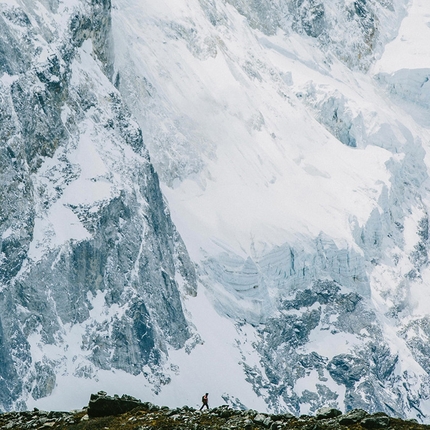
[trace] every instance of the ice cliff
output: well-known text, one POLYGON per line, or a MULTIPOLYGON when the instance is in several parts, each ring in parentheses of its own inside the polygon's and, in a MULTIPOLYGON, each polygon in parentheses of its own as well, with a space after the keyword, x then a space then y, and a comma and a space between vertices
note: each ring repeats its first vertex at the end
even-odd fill
POLYGON ((428 343, 430 335, 428 293, 429 274, 428 89, 430 54, 424 42, 430 30, 426 17, 430 10, 421 0, 281 0, 277 1, 207 0, 136 0, 45 2, 7 0, 0 9, 1 261, 0 401, 3 409, 21 408, 57 398, 59 408, 69 408, 90 389, 128 386, 122 390, 176 406, 199 400, 201 393, 210 390, 216 402, 291 414, 313 413, 324 404, 347 411, 359 408, 429 421, 430 411, 428 343), (79 387, 80 395, 63 394, 69 384, 79 387))

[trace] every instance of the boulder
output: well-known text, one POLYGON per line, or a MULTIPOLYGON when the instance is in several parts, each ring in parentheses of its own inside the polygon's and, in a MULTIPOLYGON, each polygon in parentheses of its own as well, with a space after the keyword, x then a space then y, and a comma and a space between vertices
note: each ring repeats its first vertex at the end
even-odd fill
POLYGON ((361 422, 361 426, 362 426, 367 429, 375 429, 388 427, 390 423, 390 419, 388 416, 384 415, 373 415, 366 418, 364 418, 361 422))
POLYGON ((102 417, 106 416, 119 415, 129 411, 138 407, 144 408, 144 405, 141 401, 130 396, 123 395, 122 397, 115 396, 113 397, 109 396, 104 392, 100 392, 96 394, 91 395, 88 407, 88 415, 90 418, 97 417, 102 417))
POLYGON ((222 418, 229 418, 234 415, 234 411, 227 409, 220 411, 218 415, 219 416, 222 418))
POLYGON ((326 407, 324 407, 316 411, 316 416, 315 414, 316 419, 320 420, 321 419, 328 419, 337 417, 342 414, 342 412, 334 408, 326 407))
POLYGON ((285 414, 278 414, 272 415, 272 419, 275 421, 287 421, 292 419, 296 417, 292 414, 288 413, 283 413, 285 414))
POLYGON ((244 430, 252 430, 254 428, 253 423, 253 421, 249 419, 247 419, 244 423, 244 430))
POLYGON ((272 426, 273 422, 271 418, 270 417, 266 417, 263 421, 263 425, 267 428, 270 428, 272 426))
POLYGON ((267 415, 259 413, 259 414, 256 415, 253 420, 254 420, 255 423, 259 424, 263 424, 264 421, 267 417, 267 415))
POLYGON ((368 416, 367 412, 361 409, 355 409, 345 414, 339 418, 339 424, 344 425, 349 425, 360 422, 361 421, 368 416))

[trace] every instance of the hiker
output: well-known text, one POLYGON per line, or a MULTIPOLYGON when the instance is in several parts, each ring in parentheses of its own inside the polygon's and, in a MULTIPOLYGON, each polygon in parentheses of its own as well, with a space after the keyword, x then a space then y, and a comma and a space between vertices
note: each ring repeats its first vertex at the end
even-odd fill
POLYGON ((202 405, 200 409, 200 411, 206 406, 207 409, 209 409, 208 402, 208 393, 207 393, 203 396, 202 397, 202 405))

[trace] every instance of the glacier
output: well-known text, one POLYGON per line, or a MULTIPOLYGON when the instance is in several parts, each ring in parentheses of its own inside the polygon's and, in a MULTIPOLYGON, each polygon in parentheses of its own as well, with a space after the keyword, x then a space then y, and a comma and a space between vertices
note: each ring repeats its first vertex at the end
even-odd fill
POLYGON ((197 405, 202 393, 209 391, 211 405, 227 403, 235 407, 309 415, 325 404, 344 410, 359 408, 430 422, 429 359, 429 182, 428 171, 430 50, 428 46, 430 6, 423 0, 260 0, 138 0, 4 0, 0 5, 0 134, 1 138, 0 287, 0 409, 7 410, 32 407, 68 409, 82 406, 93 390, 120 392, 171 406, 197 405))

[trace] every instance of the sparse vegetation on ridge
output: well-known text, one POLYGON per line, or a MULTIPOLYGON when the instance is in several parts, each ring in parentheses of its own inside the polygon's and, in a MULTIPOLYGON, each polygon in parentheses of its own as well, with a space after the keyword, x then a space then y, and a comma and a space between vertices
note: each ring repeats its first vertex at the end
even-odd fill
POLYGON ((65 412, 53 411, 49 412, 37 410, 20 412, 9 412, 0 415, 0 429, 26 429, 115 430, 148 430, 152 429, 169 430, 261 430, 265 429, 274 430, 328 430, 332 429, 347 430, 371 430, 376 429, 399 430, 414 430, 429 429, 429 425, 420 424, 414 420, 403 420, 398 418, 390 417, 384 413, 369 414, 362 410, 353 410, 344 414, 335 409, 327 407, 319 410, 314 417, 305 415, 298 417, 288 414, 272 414, 260 413, 254 410, 235 410, 226 405, 203 411, 186 406, 181 408, 171 409, 165 406, 160 407, 148 402, 142 402, 130 396, 114 397, 107 396, 103 391, 96 395, 92 395, 88 406, 78 411, 65 412))

